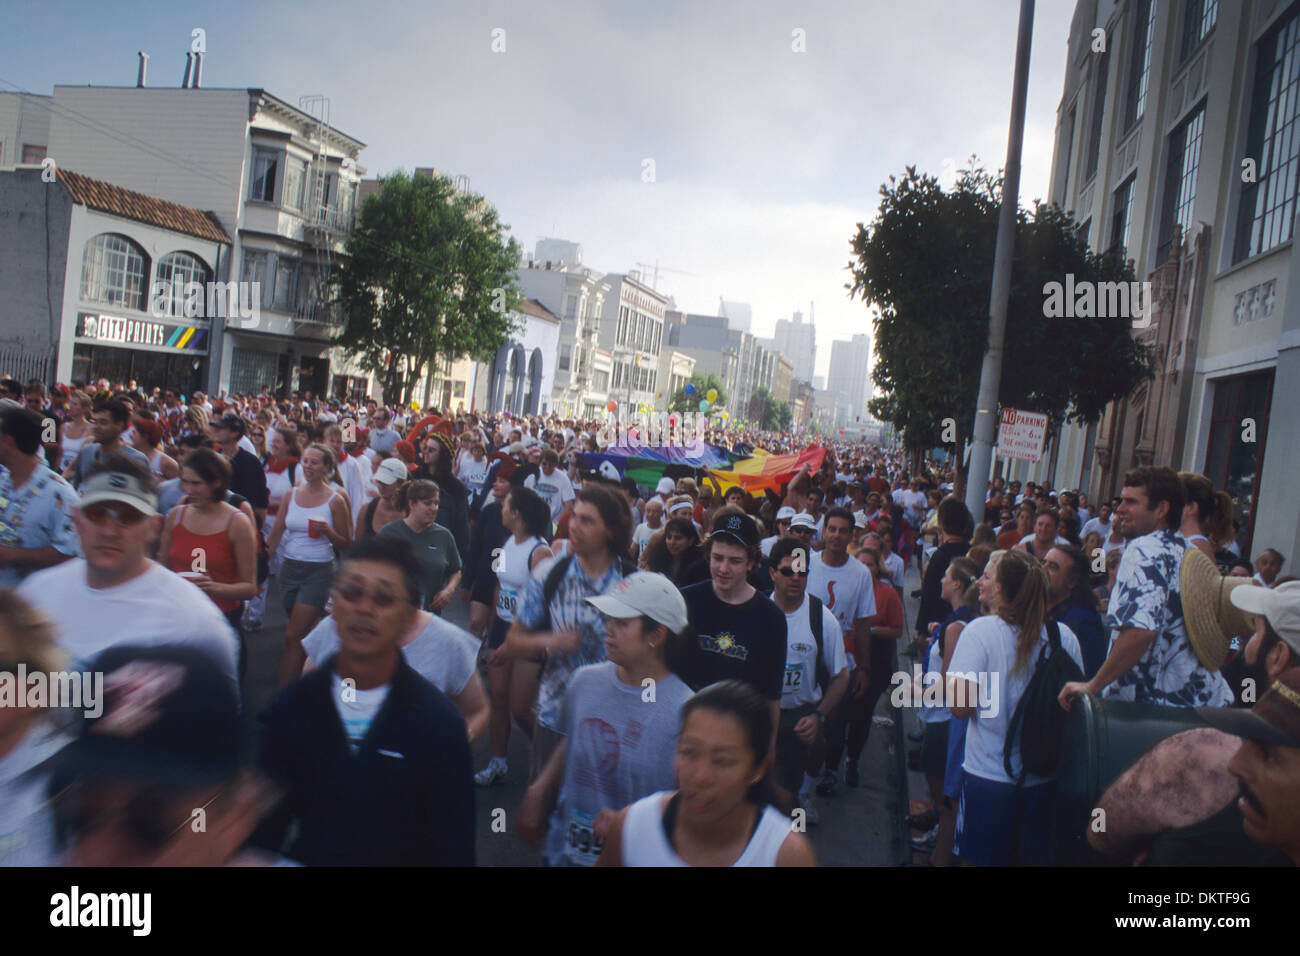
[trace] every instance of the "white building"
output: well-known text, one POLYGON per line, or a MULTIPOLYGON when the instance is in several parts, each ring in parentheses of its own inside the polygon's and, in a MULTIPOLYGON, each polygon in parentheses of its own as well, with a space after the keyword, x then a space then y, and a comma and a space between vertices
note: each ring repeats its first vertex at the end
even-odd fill
POLYGON ((1252 557, 1268 546, 1287 556, 1286 574, 1300 557, 1300 533, 1294 475, 1300 432, 1300 296, 1289 295, 1292 284, 1300 284, 1300 258, 1294 252, 1296 210, 1300 204, 1300 80, 1294 67, 1300 55, 1300 5, 1275 2, 1221 3, 1212 0, 1166 3, 1149 0, 1080 0, 1071 26, 1064 91, 1059 108, 1050 198, 1077 218, 1093 249, 1122 248, 1140 280, 1151 282, 1155 300, 1148 326, 1133 333, 1157 349, 1157 377, 1110 407, 1095 426, 1063 430, 1058 451, 1033 468, 1018 468, 1014 475, 1054 476, 1058 487, 1081 485, 1096 497, 1117 494, 1127 469, 1152 463, 1203 473, 1234 499, 1240 544, 1252 557))
POLYGON ((50 123, 50 97, 30 94, 0 92, 0 166, 12 166, 22 164, 39 164, 46 158, 50 123))
POLYGON ((491 364, 478 363, 476 376, 474 410, 489 413, 508 411, 514 414, 551 414, 556 355, 560 345, 561 319, 535 299, 524 299, 516 311, 509 313, 512 322, 518 324, 519 330, 500 348, 491 364))
POLYGON ((807 323, 803 323, 803 314, 797 310, 793 315, 793 320, 779 319, 776 324, 775 342, 777 351, 787 356, 794 365, 794 379, 813 382, 816 359, 816 340, 815 327, 811 319, 807 323))
POLYGON ((609 274, 603 278, 610 288, 604 299, 598 338, 599 345, 611 352, 613 359, 613 378, 610 384, 611 397, 630 413, 644 405, 654 409, 666 404, 659 383, 659 366, 662 350, 667 297, 628 275, 609 274))
POLYGON ((138 192, 212 212, 233 241, 232 254, 218 267, 217 279, 259 283, 262 296, 258 320, 230 319, 214 324, 207 385, 209 391, 257 392, 262 386, 319 393, 356 389, 362 374, 327 343, 341 322, 337 310, 327 308, 324 278, 353 226, 358 157, 365 145, 330 125, 328 99, 308 96, 296 107, 260 89, 203 89, 194 84, 181 88, 55 86, 47 152, 62 166, 138 192), (94 123, 77 121, 77 117, 94 117, 94 123))

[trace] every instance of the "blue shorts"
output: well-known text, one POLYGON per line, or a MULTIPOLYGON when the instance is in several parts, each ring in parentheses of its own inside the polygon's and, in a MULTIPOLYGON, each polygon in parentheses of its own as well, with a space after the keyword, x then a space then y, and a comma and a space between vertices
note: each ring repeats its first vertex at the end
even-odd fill
POLYGON ((950 719, 947 740, 947 757, 944 776, 944 795, 955 802, 960 797, 964 758, 965 742, 968 726, 968 719, 954 718, 950 719))
POLYGON ((1054 783, 1022 788, 1017 796, 1014 784, 985 779, 967 772, 963 774, 958 810, 954 850, 963 860, 979 866, 1045 866, 1054 863, 1053 841, 1051 831, 1051 798, 1055 788, 1054 783))

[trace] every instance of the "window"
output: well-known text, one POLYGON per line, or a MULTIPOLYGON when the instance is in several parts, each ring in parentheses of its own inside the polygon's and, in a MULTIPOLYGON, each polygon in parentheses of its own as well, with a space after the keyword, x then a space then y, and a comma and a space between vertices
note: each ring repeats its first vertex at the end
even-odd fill
POLYGON ((1129 84, 1126 93, 1124 130, 1128 131, 1142 118, 1148 87, 1154 28, 1155 0, 1137 0, 1135 6, 1133 43, 1130 49, 1129 84))
POLYGON ((1205 108, 1201 106, 1170 135, 1161 221, 1160 243, 1157 254, 1157 262, 1162 263, 1167 260, 1172 245, 1174 226, 1180 226, 1185 240, 1191 224, 1197 181, 1205 108))
POLYGON ((560 345, 557 369, 563 371, 569 370, 571 357, 571 346, 567 344, 560 345))
POLYGON ((46 157, 47 151, 46 146, 38 145, 24 144, 22 150, 22 164, 41 164, 46 157))
POLYGON ((296 290, 299 264, 297 260, 277 256, 275 287, 273 293, 272 308, 284 312, 290 312, 294 309, 296 301, 296 290))
POLYGON ((1297 173, 1300 162, 1300 132, 1296 124, 1300 111, 1300 62, 1300 11, 1293 13, 1274 31, 1260 42, 1252 95, 1245 158, 1255 160, 1257 181, 1243 184, 1234 251, 1234 262, 1262 253, 1292 238, 1296 213, 1297 173))
POLYGON ((253 154, 253 174, 251 183, 250 200, 274 203, 276 194, 276 182, 281 153, 275 151, 254 147, 253 154))
POLYGON ((1109 249, 1121 251, 1126 255, 1129 247, 1129 238, 1133 195, 1136 173, 1127 179, 1114 193, 1113 200, 1109 249))
POLYGON ((1097 66, 1093 95, 1088 158, 1084 181, 1090 181, 1095 175, 1098 167, 1102 137, 1110 44, 1110 38, 1106 37, 1105 52, 1101 53, 1097 66))
POLYGON ((265 304, 268 282, 267 274, 268 264, 268 253, 244 248, 241 273, 241 281, 251 283, 258 283, 260 294, 257 299, 259 307, 265 304))
POLYGON ((1061 128, 1061 135, 1058 144, 1058 162, 1055 178, 1058 185, 1057 195, 1060 199, 1061 205, 1066 206, 1069 201, 1069 174, 1075 124, 1077 104, 1067 114, 1061 128))
POLYGON ((582 347, 579 345, 575 345, 573 353, 573 370, 579 374, 582 370, 582 347))
POLYGON ((1089 237, 1091 226, 1091 220, 1090 218, 1078 224, 1076 228, 1076 235, 1078 239, 1086 245, 1089 243, 1089 237))
POLYGON ((607 392, 609 388, 610 377, 608 372, 604 371, 597 371, 593 377, 593 389, 598 392, 607 392))
POLYGON ((101 234, 88 241, 85 250, 80 294, 82 300, 146 311, 146 293, 147 260, 141 248, 124 236, 113 234, 101 234))
POLYGON ((283 206, 301 213, 304 207, 305 189, 307 178, 307 162, 289 157, 286 164, 285 181, 283 193, 283 206))
POLYGON ((1183 30, 1179 63, 1186 60, 1213 28, 1217 20, 1218 0, 1185 0, 1183 30))
POLYGON ((577 298, 573 295, 568 295, 565 297, 564 316, 565 319, 575 319, 577 312, 577 298))
POLYGON ((1245 556, 1251 555, 1255 516, 1259 495, 1259 481, 1266 452, 1269 416, 1275 370, 1267 371, 1213 381, 1213 402, 1204 473, 1217 487, 1225 490, 1233 500, 1235 517, 1239 526, 1237 539, 1245 556), (1242 420, 1252 418, 1257 423, 1253 441, 1243 441, 1242 420))
MULTIPOLYGON (((164 316, 199 318, 206 316, 206 283, 211 279, 211 272, 199 258, 187 252, 173 252, 159 260, 155 281, 162 284, 165 290, 159 301, 164 316), (199 307, 198 315, 186 316, 187 287, 191 282, 204 286, 204 296, 199 307)), ((151 311, 157 314, 155 303, 150 302, 151 311)))

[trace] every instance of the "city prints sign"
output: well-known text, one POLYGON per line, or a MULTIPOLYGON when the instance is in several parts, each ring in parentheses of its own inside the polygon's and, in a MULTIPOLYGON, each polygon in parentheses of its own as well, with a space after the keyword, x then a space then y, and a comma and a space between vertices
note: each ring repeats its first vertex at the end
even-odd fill
POLYGON ((1017 459, 1038 462, 1042 456, 1047 425, 1047 414, 1004 408, 1001 413, 997 452, 998 456, 1005 459, 1017 459))
POLYGON ((99 314, 80 313, 78 317, 77 339, 115 345, 177 351, 202 352, 206 351, 207 330, 187 325, 173 324, 99 314))

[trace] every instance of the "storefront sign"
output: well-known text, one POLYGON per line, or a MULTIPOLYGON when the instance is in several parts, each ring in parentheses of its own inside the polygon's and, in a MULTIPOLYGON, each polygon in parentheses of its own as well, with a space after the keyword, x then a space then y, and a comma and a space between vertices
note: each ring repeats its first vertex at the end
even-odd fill
POLYGON ((101 344, 203 353, 207 351, 207 329, 190 326, 100 314, 79 313, 78 317, 77 340, 101 344))

